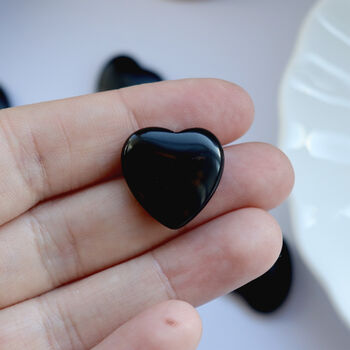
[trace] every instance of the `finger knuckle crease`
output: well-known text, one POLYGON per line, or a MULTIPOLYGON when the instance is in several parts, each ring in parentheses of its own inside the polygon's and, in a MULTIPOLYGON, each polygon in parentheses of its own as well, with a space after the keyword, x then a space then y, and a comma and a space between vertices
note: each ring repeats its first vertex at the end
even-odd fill
POLYGON ((161 282, 166 292, 169 299, 169 300, 173 300, 178 299, 176 291, 171 282, 171 281, 165 273, 162 267, 153 251, 149 253, 152 259, 156 273, 158 274, 159 279, 161 282))
POLYGON ((6 144, 15 166, 18 170, 19 175, 21 176, 26 186, 36 201, 42 200, 42 195, 50 184, 46 169, 45 161, 42 155, 35 135, 30 127, 26 128, 25 136, 20 134, 7 118, 0 118, 0 128, 4 137, 4 141, 6 144))
POLYGON ((60 222, 64 223, 60 232, 55 234, 48 229, 48 225, 43 222, 35 212, 36 208, 29 211, 30 222, 34 236, 38 253, 43 266, 50 280, 51 288, 56 287, 69 281, 80 277, 83 273, 83 266, 79 251, 78 244, 76 240, 75 235, 67 220, 60 222))
POLYGON ((45 295, 37 299, 39 306, 43 327, 45 331, 46 337, 53 350, 84 350, 88 348, 84 342, 76 323, 69 310, 57 297, 53 296, 48 301, 48 296, 45 295))
POLYGON ((50 288, 56 287, 59 283, 51 266, 51 256, 49 247, 50 247, 52 242, 48 242, 50 235, 47 229, 38 218, 34 213, 32 209, 28 213, 29 222, 38 254, 42 265, 44 269, 47 274, 50 286, 50 288))

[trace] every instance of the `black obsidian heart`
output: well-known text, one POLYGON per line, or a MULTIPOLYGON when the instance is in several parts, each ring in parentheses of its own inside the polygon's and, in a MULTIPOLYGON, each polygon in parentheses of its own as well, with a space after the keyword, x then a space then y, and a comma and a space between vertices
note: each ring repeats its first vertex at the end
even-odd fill
POLYGON ((172 229, 177 229, 185 225, 197 215, 206 205, 218 186, 222 174, 224 163, 224 157, 223 150, 218 140, 213 134, 206 130, 198 128, 188 129, 178 133, 162 128, 145 128, 134 133, 127 140, 122 151, 122 168, 124 176, 131 191, 146 211, 162 224, 172 229))
POLYGON ((97 91, 103 91, 122 88, 140 84, 157 82, 162 80, 159 75, 149 70, 145 69, 136 61, 132 58, 128 56, 117 56, 109 61, 103 68, 98 81, 97 91))

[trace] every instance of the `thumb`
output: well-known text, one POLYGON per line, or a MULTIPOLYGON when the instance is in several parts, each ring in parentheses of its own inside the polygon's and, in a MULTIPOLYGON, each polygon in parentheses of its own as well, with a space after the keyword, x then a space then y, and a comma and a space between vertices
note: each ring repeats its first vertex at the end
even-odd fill
POLYGON ((150 308, 144 311, 125 323, 91 350, 133 350, 137 349, 150 350, 196 350, 201 336, 201 322, 198 314, 192 306, 185 302, 172 300, 161 303, 150 308))

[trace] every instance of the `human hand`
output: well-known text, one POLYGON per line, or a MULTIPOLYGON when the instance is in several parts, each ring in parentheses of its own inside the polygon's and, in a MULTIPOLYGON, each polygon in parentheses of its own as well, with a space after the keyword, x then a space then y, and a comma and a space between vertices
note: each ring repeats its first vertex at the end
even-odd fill
POLYGON ((120 155, 124 141, 134 130, 149 126, 160 126, 176 131, 192 127, 201 127, 212 131, 224 145, 239 137, 250 127, 253 117, 253 105, 248 95, 240 88, 228 82, 208 79, 194 79, 152 84, 69 99, 14 108, 0 111, 0 349, 25 349, 166 350, 194 350, 198 344, 201 330, 200 321, 193 307, 233 290, 267 271, 278 257, 282 242, 280 229, 272 217, 265 211, 278 205, 290 192, 294 178, 289 161, 280 151, 268 144, 248 143, 225 147, 225 169, 218 189, 209 203, 197 217, 182 229, 169 230, 150 217, 131 195, 121 174, 120 155))

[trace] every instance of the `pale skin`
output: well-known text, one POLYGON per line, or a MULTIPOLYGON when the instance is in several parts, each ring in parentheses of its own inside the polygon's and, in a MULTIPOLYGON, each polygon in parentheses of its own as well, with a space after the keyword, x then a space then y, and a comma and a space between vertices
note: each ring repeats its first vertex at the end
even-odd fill
POLYGON ((238 138, 248 130, 253 120, 254 107, 247 93, 235 84, 213 79, 193 79, 136 86, 121 90, 14 108, 0 111, 0 349, 5 350, 15 349, 110 350, 195 350, 201 336, 201 322, 194 308, 234 289, 259 276, 270 268, 279 255, 282 240, 279 226, 267 211, 278 205, 288 196, 294 181, 292 166, 284 154, 272 146, 260 143, 248 143, 225 147, 225 170, 217 191, 209 203, 195 219, 179 231, 169 230, 150 217, 131 195, 121 174, 120 155, 123 143, 131 133, 142 127, 157 126, 177 131, 192 127, 206 128, 214 133, 223 145, 238 138))

